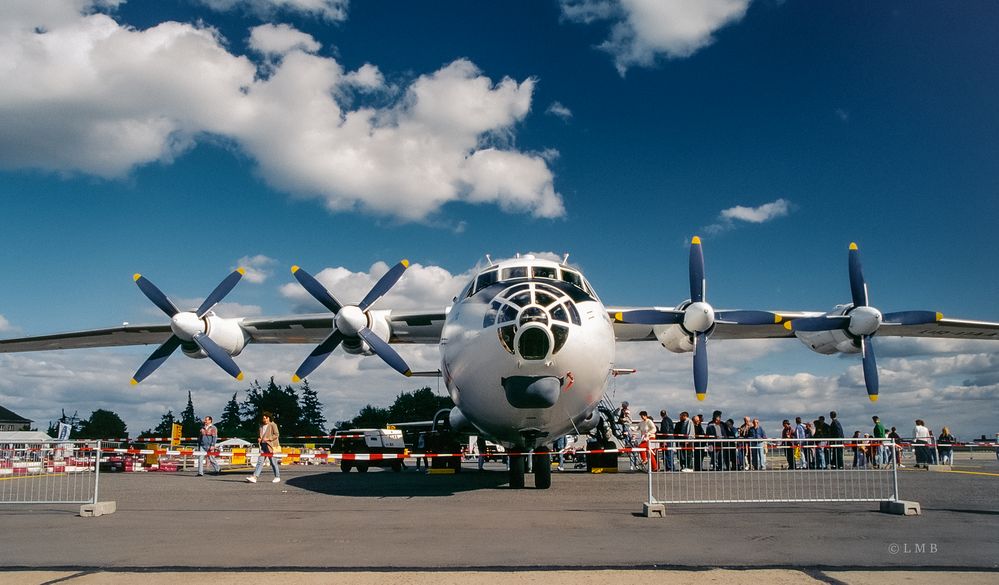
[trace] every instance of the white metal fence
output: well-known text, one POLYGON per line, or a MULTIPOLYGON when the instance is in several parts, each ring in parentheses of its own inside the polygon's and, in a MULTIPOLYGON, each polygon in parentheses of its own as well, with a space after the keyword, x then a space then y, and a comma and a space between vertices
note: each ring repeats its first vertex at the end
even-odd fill
POLYGON ((656 504, 843 502, 878 502, 899 500, 895 443, 890 439, 865 439, 691 439, 650 441, 649 451, 657 458, 656 465, 648 464, 649 503, 656 504))
POLYGON ((98 498, 100 467, 99 462, 101 450, 100 441, 22 441, 0 444, 0 504, 52 504, 57 503, 74 504, 96 503, 98 498))

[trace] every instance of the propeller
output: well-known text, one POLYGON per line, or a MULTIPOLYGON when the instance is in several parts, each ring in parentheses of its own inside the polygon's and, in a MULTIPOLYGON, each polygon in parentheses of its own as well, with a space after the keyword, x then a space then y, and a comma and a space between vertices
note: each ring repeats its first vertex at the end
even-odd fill
POLYGON ((863 275, 859 250, 856 243, 851 243, 849 247, 848 266, 852 305, 844 315, 831 315, 816 317, 801 318, 785 322, 784 327, 793 331, 811 332, 839 330, 844 331, 853 338, 861 350, 866 390, 871 401, 877 401, 879 394, 879 384, 873 337, 882 325, 917 325, 931 323, 941 320, 943 316, 940 312, 918 310, 887 313, 882 314, 879 310, 869 305, 868 288, 863 275))
POLYGON ((706 302, 706 284, 703 252, 700 238, 696 236, 691 239, 688 268, 689 272, 690 302, 678 309, 640 309, 619 312, 615 316, 616 321, 624 323, 650 325, 679 325, 690 337, 693 347, 693 373, 695 393, 698 400, 705 400, 708 381, 707 340, 715 323, 743 325, 767 325, 782 322, 782 317, 774 312, 751 310, 731 310, 715 311, 711 305, 706 302))
POLYGON ((292 267, 292 273, 301 285, 317 300, 334 314, 334 329, 330 334, 303 362, 293 376, 293 382, 298 382, 312 372, 346 339, 359 339, 367 343, 371 350, 391 367, 407 377, 412 375, 412 371, 403 359, 395 350, 368 327, 368 309, 394 286, 409 266, 408 260, 403 259, 380 278, 358 305, 345 305, 338 300, 320 283, 309 273, 297 266, 292 267))
POLYGON ((214 362, 229 374, 238 380, 243 380, 243 373, 230 355, 209 337, 206 333, 205 315, 233 289, 245 273, 244 268, 237 268, 224 279, 205 299, 195 311, 180 311, 160 289, 149 280, 140 274, 135 274, 133 278, 139 288, 147 298, 170 318, 173 335, 155 350, 139 368, 131 379, 131 384, 135 385, 141 382, 165 362, 168 357, 185 342, 193 342, 214 362))

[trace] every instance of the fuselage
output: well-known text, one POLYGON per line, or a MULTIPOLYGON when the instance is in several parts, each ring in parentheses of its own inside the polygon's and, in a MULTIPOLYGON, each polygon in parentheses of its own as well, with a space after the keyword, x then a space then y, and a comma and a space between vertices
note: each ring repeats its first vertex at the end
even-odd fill
POLYGON ((531 448, 551 443, 562 434, 574 432, 589 425, 595 406, 603 394, 613 368, 615 336, 607 311, 578 269, 557 262, 525 256, 490 264, 479 272, 457 298, 447 314, 441 338, 441 372, 454 403, 463 416, 480 431, 509 446, 531 448))

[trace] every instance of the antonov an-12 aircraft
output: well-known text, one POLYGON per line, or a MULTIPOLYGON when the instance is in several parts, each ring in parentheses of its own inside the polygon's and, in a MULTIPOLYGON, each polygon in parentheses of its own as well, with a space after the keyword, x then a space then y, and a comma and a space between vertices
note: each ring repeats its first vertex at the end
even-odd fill
MULTIPOLYGON (((615 370, 615 343, 621 341, 655 341, 674 353, 692 352, 695 396, 703 401, 708 387, 708 339, 797 338, 813 351, 824 354, 861 353, 868 396, 875 401, 879 393, 873 338, 877 335, 999 340, 999 323, 946 319, 938 312, 925 310, 882 313, 870 304, 856 244, 849 245, 850 302, 824 312, 737 310, 716 310, 708 303, 701 241, 694 236, 689 255, 690 298, 674 307, 605 307, 580 270, 567 264, 526 255, 500 261, 488 261, 446 309, 410 312, 372 307, 403 275, 409 263, 404 260, 389 270, 357 305, 345 305, 304 269, 292 267, 294 276, 330 313, 273 318, 221 318, 211 310, 239 282, 244 270, 233 271, 195 311, 181 311, 150 281, 137 273, 134 280, 145 295, 171 319, 169 325, 134 325, 0 341, 0 352, 10 352, 149 344, 161 344, 133 375, 132 384, 140 383, 179 348, 190 358, 209 358, 237 380, 244 375, 233 359, 249 343, 319 343, 292 376, 295 382, 309 375, 340 345, 349 354, 376 355, 401 374, 442 376, 455 406, 449 415, 453 429, 473 428, 516 452, 534 451, 535 487, 548 489, 551 481, 549 447, 560 435, 592 431, 601 417, 596 408, 615 370), (442 357, 439 371, 414 373, 390 343, 438 344, 442 357)), ((524 487, 525 460, 523 455, 510 456, 510 487, 524 487)))

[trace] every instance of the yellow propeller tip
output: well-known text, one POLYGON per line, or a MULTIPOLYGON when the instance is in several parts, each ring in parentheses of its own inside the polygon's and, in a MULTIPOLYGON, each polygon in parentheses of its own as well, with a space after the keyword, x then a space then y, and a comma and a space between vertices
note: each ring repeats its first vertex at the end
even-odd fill
POLYGON ((239 372, 235 378, 236 380, 241 381, 244 379, 244 375, 243 372, 239 372))
POLYGON ((141 278, 142 275, 139 273, 135 273, 133 276, 133 280, 136 281, 141 278))
POLYGON ((876 395, 869 395, 869 398, 871 402, 877 402, 879 396, 875 394, 876 395))
POLYGON ((410 264, 411 263, 407 260, 409 259, 404 259, 399 262, 405 267, 408 268, 410 264))
POLYGON ((702 244, 701 243, 701 239, 698 237, 700 236, 694 236, 691 241, 691 244, 698 245, 702 244))
POLYGON ((132 378, 130 381, 130 385, 135 386, 133 385, 138 385, 139 383, 136 379, 132 378))
POLYGON ((778 324, 782 322, 783 320, 783 316, 778 314, 775 314, 774 316, 775 320, 775 324, 778 324))
POLYGON ((292 382, 294 383, 298 383, 302 380, 301 379, 297 374, 292 376, 292 382))
POLYGON ((411 377, 413 375, 412 371, 407 369, 404 373, 403 371, 403 375, 407 377, 411 377))
POLYGON ((858 250, 858 247, 856 243, 851 243, 849 247, 850 250, 858 250))
POLYGON ((944 318, 942 313, 938 312, 936 314, 936 321, 940 321, 944 318))
POLYGON ((614 314, 614 318, 616 322, 623 322, 623 314, 622 312, 618 312, 614 314))
POLYGON ((696 396, 697 400, 700 401, 704 401, 706 397, 706 393, 697 393, 696 396))
POLYGON ((245 268, 241 267, 239 267, 235 270, 241 275, 245 275, 246 272, 245 268))
POLYGON ((788 320, 789 321, 785 321, 783 325, 785 329, 789 330, 787 331, 792 331, 792 321, 788 320))
POLYGON ((291 267, 291 271, 293 274, 300 270, 300 267, 296 265, 295 265, 291 267))

